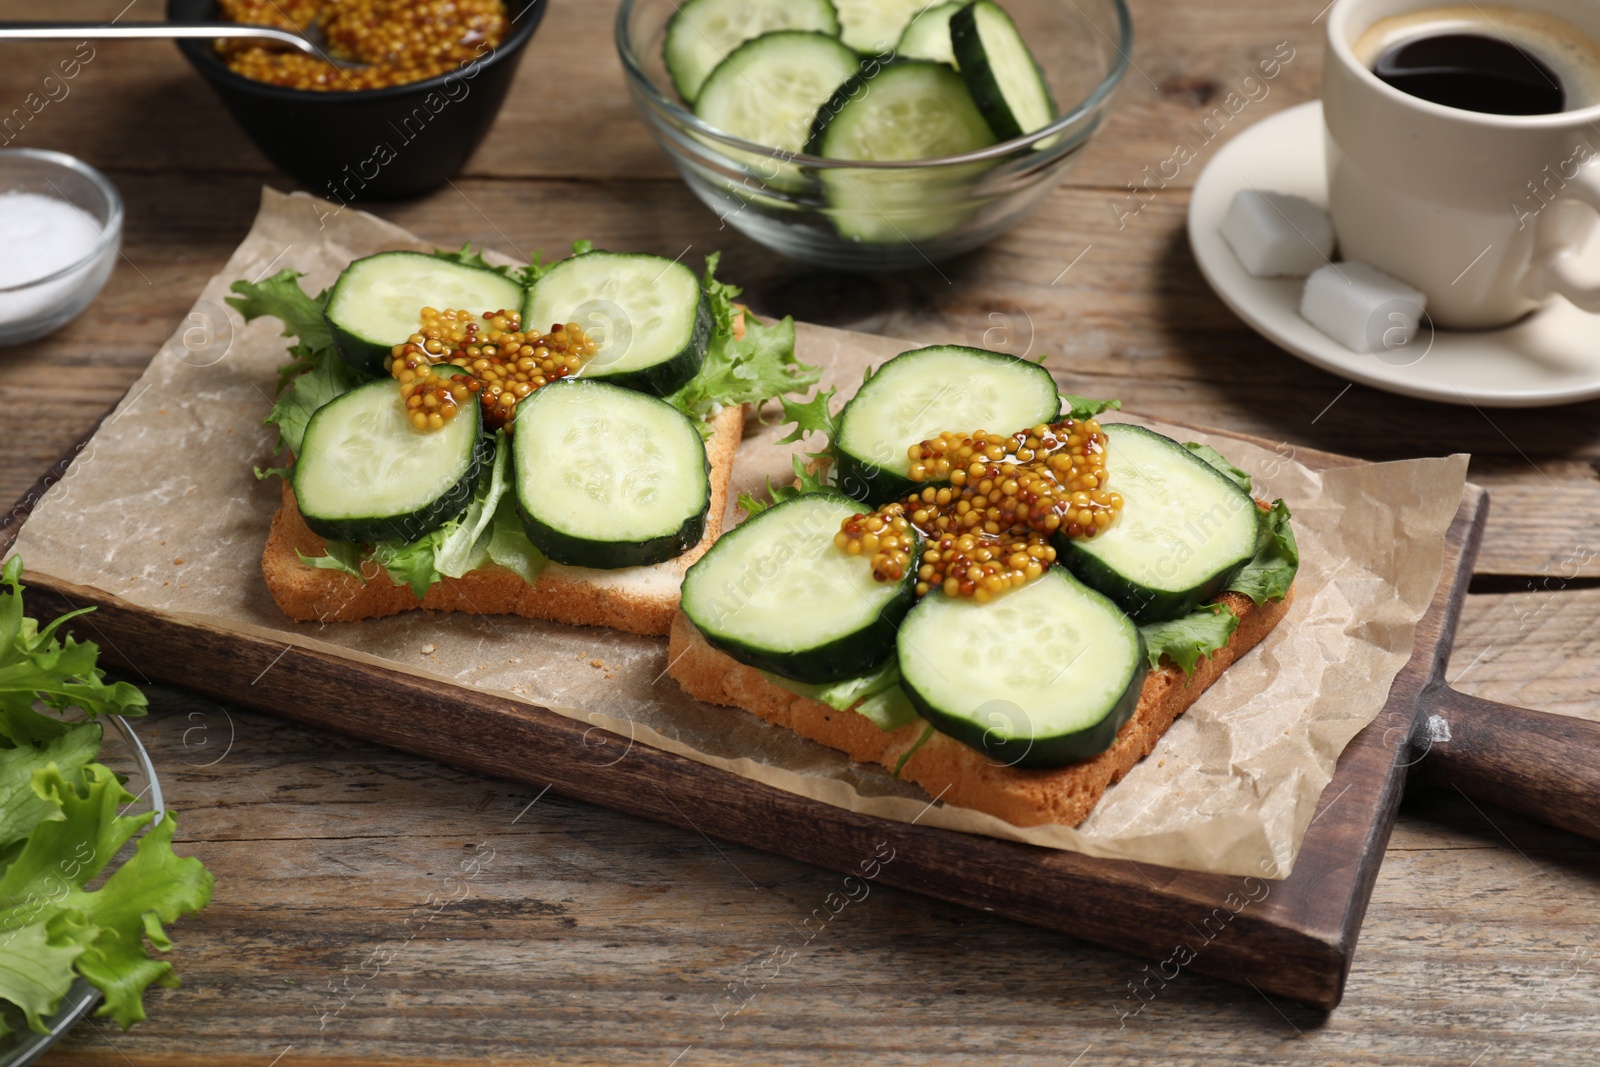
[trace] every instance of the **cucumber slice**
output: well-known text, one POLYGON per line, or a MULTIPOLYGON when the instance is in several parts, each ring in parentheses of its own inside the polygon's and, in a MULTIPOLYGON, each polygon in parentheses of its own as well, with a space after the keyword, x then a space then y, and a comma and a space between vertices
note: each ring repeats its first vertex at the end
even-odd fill
POLYGON ((476 402, 463 405, 456 417, 436 431, 417 431, 408 420, 398 384, 388 379, 357 387, 322 406, 310 417, 291 478, 297 505, 310 530, 331 540, 366 542, 391 539, 414 541, 461 514, 470 503, 489 439, 482 436, 481 411, 476 402))
POLYGON ((703 363, 714 325, 708 302, 693 271, 681 264, 654 256, 593 251, 556 263, 529 289, 523 307, 523 327, 544 331, 556 323, 577 322, 597 344, 595 356, 581 371, 583 377, 662 396, 670 395, 695 376, 703 363))
POLYGON ((1053 538, 1060 560, 1086 583, 1109 596, 1141 624, 1181 617, 1220 591, 1255 554, 1259 519, 1254 501, 1234 480, 1172 439, 1135 425, 1106 424, 1108 487, 1123 497, 1122 513, 1101 533, 1090 539, 1053 538))
POLYGON ((913 570, 898 584, 875 581, 868 559, 838 551, 833 540, 845 518, 869 509, 837 493, 821 492, 797 497, 762 512, 720 538, 707 554, 688 569, 682 588, 682 610, 713 645, 743 663, 807 684, 828 684, 867 674, 894 654, 895 628, 915 599, 913 570))
POLYGON ((552 561, 575 566, 608 569, 654 564, 680 555, 703 538, 710 497, 709 464, 701 436, 687 417, 660 399, 607 383, 580 379, 563 379, 543 387, 518 404, 513 425, 512 458, 516 505, 529 541, 552 561))
POLYGON ((663 61, 679 94, 688 103, 695 104, 705 82, 715 68, 744 41, 779 30, 813 31, 835 37, 841 32, 838 17, 830 0, 690 0, 682 4, 669 22, 663 44, 663 61))
POLYGON ((339 354, 351 367, 366 374, 381 375, 392 348, 418 331, 422 307, 447 308, 477 313, 519 309, 524 296, 520 285, 495 272, 454 263, 423 253, 399 251, 380 253, 353 261, 339 276, 330 295, 325 313, 339 354))
POLYGON ((962 76, 986 121, 1000 141, 1016 139, 1050 124, 1057 116, 1056 106, 1043 75, 1016 26, 1007 13, 991 0, 980 0, 956 12, 950 20, 952 47, 962 76))
POLYGON ((988 755, 997 764, 1027 768, 1055 767, 1092 757, 1109 748, 1137 705, 1148 668, 1143 638, 1136 626, 1110 600, 1080 583, 1064 570, 1053 566, 1039 579, 986 604, 936 593, 923 598, 902 623, 897 644, 903 687, 916 710, 937 729, 988 755))
POLYGON ((915 17, 902 34, 894 52, 900 57, 908 59, 922 59, 957 66, 951 40, 950 27, 951 17, 966 4, 961 2, 950 2, 927 8, 915 17))
POLYGON ((791 152, 804 150, 819 107, 828 101, 838 87, 860 69, 859 56, 835 38, 812 32, 785 31, 766 34, 742 45, 730 54, 706 80, 695 104, 696 115, 712 127, 756 144, 791 152))
POLYGON ((906 27, 917 14, 929 6, 928 0, 834 0, 840 23, 840 36, 844 43, 860 53, 881 56, 890 53, 906 27))
MULTIPOLYGON (((846 81, 819 110, 808 151, 831 159, 885 162, 921 160, 964 154, 994 144, 994 137, 958 73, 943 64, 920 60, 898 60, 885 64, 870 64, 861 74, 846 81)), ((831 220, 842 236, 871 243, 906 243, 938 236, 962 224, 974 211, 970 186, 973 173, 989 165, 981 162, 964 166, 892 169, 834 168, 821 172, 831 220)))
POLYGON ((840 412, 833 441, 838 485, 847 495, 875 504, 902 497, 922 486, 909 480, 908 447, 947 431, 963 433, 981 429, 1004 434, 1057 419, 1061 401, 1052 375, 1040 365, 1005 354, 959 346, 937 346, 905 352, 882 364, 840 412))

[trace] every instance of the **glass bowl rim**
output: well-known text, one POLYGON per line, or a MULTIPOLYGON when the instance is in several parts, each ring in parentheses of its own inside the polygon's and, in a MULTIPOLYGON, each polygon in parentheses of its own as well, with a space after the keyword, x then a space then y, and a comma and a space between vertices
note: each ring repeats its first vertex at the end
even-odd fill
MULTIPOLYGON (((646 74, 633 46, 627 20, 640 0, 621 0, 614 25, 614 42, 628 78, 651 97, 651 103, 665 111, 677 125, 742 153, 765 156, 783 163, 801 164, 818 170, 835 168, 893 170, 946 166, 1000 159, 1063 133, 1085 117, 1103 108, 1131 64, 1129 56, 1133 42, 1132 17, 1126 0, 1108 0, 1117 18, 1117 35, 1115 41, 1101 33, 1115 52, 1115 58, 1106 74, 1085 98, 1051 124, 1026 135, 960 155, 901 161, 869 161, 839 160, 798 152, 791 152, 745 141, 709 126, 669 96, 646 74)), ((1076 10, 1074 0, 1066 0, 1076 10)))
POLYGON ((44 276, 6 287, 0 287, 0 295, 22 292, 57 281, 90 265, 103 255, 107 245, 116 245, 109 235, 116 233, 119 238, 125 209, 120 194, 107 177, 97 169, 74 156, 59 151, 29 148, 0 148, 0 185, 5 181, 4 161, 17 158, 30 159, 50 164, 84 177, 102 193, 107 203, 107 218, 100 228, 101 243, 79 260, 44 276))

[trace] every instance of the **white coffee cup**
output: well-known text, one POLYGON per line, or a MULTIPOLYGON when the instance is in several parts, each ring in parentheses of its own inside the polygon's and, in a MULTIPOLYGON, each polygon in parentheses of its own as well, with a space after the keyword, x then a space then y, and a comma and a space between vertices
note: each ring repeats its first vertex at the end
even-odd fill
MULTIPOLYGON (((1428 315, 1437 327, 1466 329, 1496 327, 1515 321, 1560 295, 1587 311, 1600 314, 1600 249, 1585 249, 1600 220, 1600 102, 1577 110, 1530 116, 1487 114, 1446 107, 1408 94, 1380 80, 1354 51, 1359 38, 1380 19, 1446 7, 1456 0, 1337 0, 1328 13, 1323 93, 1331 216, 1342 259, 1367 262, 1426 293, 1428 315)), ((1510 0, 1516 8, 1560 17, 1600 43, 1600 4, 1592 0, 1510 0)))

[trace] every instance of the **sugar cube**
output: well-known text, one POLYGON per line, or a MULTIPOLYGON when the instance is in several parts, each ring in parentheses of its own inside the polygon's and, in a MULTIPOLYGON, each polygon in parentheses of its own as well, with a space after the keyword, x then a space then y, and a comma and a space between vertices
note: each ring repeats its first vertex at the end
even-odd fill
POLYGON ((1247 189, 1237 193, 1222 223, 1220 232, 1247 271, 1257 277, 1302 277, 1328 262, 1334 249, 1334 233, 1328 216, 1310 201, 1298 196, 1247 189))
POLYGON ((1416 335, 1425 307, 1426 295, 1411 286, 1367 264, 1352 260, 1321 266, 1308 277, 1302 295, 1300 315, 1325 334, 1354 352, 1386 354, 1406 347, 1416 335))

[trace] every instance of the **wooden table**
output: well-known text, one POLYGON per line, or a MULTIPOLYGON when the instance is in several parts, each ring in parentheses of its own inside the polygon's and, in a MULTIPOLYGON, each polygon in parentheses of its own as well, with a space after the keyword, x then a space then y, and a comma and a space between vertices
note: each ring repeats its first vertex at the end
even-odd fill
MULTIPOLYGON (((845 913, 742 1012, 719 1023, 730 985, 755 968, 836 885, 832 873, 169 691, 154 691, 146 735, 182 823, 179 839, 217 874, 214 905, 174 930, 184 989, 149 995, 150 1020, 125 1035, 101 1019, 79 1027, 47 1064, 541 1063, 939 1063, 998 1058, 1015 1064, 1198 1063, 1570 1064, 1600 1059, 1600 864, 1594 844, 1445 793, 1409 797, 1377 885, 1343 1007, 1329 1016, 1188 974, 1137 1015, 1118 1022, 1142 960, 886 888, 845 913), (479 872, 405 944, 401 918, 458 892, 444 881, 475 856, 479 872)), ((1463 691, 1545 710, 1600 719, 1600 402, 1532 412, 1437 406, 1353 386, 1287 356, 1243 327, 1200 279, 1182 231, 1189 187, 1216 143, 1119 229, 1114 203, 1253 67, 1286 41, 1294 53, 1266 96, 1227 123, 1228 134, 1317 92, 1322 0, 1237 3, 1134 0, 1139 45, 1112 118, 1062 188, 1020 230, 957 262, 893 277, 839 278, 783 261, 725 229, 679 182, 631 112, 609 39, 613 5, 555 0, 492 138, 453 185, 423 200, 373 209, 445 246, 469 240, 527 254, 586 236, 605 246, 696 256, 716 248, 756 309, 906 338, 1039 352, 1076 393, 1119 396, 1140 410, 1379 460, 1468 450, 1495 503, 1450 675, 1463 691)), ((124 257, 92 312, 47 340, 0 354, 0 499, 12 500, 126 388, 247 230, 263 183, 292 188, 251 146, 169 45, 99 43, 81 74, 25 123, 11 144, 68 150, 109 172, 128 202, 124 257)), ((22 106, 60 57, 49 45, 0 47, 0 106, 22 106)), ((61 17, 109 18, 128 0, 84 0, 59 6, 61 17)), ((37 17, 37 5, 2 0, 0 18, 37 17)), ((125 18, 160 18, 155 0, 135 0, 125 18)))

